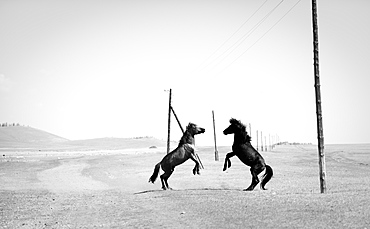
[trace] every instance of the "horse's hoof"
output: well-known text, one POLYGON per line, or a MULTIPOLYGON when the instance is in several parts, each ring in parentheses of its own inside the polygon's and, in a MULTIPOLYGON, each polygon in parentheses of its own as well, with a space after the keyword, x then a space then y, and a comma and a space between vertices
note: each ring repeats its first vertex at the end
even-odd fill
POLYGON ((248 188, 246 189, 242 190, 244 191, 252 191, 254 189, 248 188))

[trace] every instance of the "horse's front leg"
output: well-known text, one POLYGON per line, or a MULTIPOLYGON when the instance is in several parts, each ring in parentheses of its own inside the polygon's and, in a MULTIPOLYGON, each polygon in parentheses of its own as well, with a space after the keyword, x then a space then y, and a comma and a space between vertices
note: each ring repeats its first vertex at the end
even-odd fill
POLYGON ((190 159, 194 161, 195 162, 195 166, 193 170, 193 174, 195 175, 196 174, 200 175, 200 164, 197 159, 195 155, 195 153, 191 153, 193 154, 190 154, 190 159))
POLYGON ((231 167, 231 163, 230 158, 236 155, 234 152, 231 152, 227 154, 225 158, 224 166, 223 171, 226 171, 226 169, 231 167))

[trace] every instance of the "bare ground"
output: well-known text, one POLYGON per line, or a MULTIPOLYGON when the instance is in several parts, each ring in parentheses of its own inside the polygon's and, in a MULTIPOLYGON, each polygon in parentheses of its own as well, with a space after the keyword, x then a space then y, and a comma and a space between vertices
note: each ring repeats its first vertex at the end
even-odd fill
POLYGON ((232 167, 225 172, 222 171, 224 155, 229 151, 229 147, 219 148, 220 162, 214 161, 214 149, 205 147, 197 149, 205 168, 200 176, 192 175, 193 162, 189 161, 177 168, 169 180, 174 191, 162 191, 159 179, 154 185, 147 182, 154 169, 154 165, 162 159, 165 150, 159 149, 87 151, 71 152, 1 152, 0 163, 0 228, 192 228, 370 228, 370 146, 338 146, 326 147, 327 177, 327 193, 321 195, 319 185, 317 151, 315 146, 279 146, 270 152, 262 152, 267 162, 274 170, 274 178, 265 186, 269 189, 265 192, 257 188, 251 192, 241 191, 250 184, 249 168, 239 162, 237 158, 232 158, 232 167))

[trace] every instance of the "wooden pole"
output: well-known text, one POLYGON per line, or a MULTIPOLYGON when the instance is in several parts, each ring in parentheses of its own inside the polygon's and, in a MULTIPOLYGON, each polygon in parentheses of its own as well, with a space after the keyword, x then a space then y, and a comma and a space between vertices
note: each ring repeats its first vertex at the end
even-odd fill
POLYGON ((215 161, 219 161, 219 157, 217 149, 216 139, 216 135, 215 122, 214 111, 212 110, 213 126, 214 133, 214 137, 215 153, 215 161))
POLYGON ((261 130, 261 151, 263 151, 263 135, 261 130))
POLYGON ((269 133, 269 150, 272 151, 272 144, 271 140, 271 136, 269 133))
POLYGON ((317 125, 318 145, 319 166, 320 188, 321 193, 326 193, 326 170, 324 150, 323 124, 322 121, 321 97, 320 83, 319 64, 319 53, 318 28, 317 11, 317 7, 316 0, 312 0, 312 11, 313 33, 313 42, 314 64, 314 70, 315 86, 316 108, 317 125))
POLYGON ((171 117, 171 103, 172 89, 170 89, 169 94, 169 101, 168 116, 168 130, 167 145, 167 154, 170 153, 170 133, 171 117))
POLYGON ((256 144, 256 148, 258 151, 258 130, 256 131, 257 135, 256 133, 257 137, 256 141, 257 143, 256 144))
POLYGON ((249 123, 249 135, 252 136, 251 125, 251 123, 249 123))

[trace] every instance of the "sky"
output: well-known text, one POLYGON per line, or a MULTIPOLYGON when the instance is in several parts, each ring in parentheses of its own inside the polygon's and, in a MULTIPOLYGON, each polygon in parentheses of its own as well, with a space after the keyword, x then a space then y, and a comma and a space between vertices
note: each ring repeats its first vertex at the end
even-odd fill
MULTIPOLYGON (((46 131, 71 140, 111 137, 127 137, 150 136, 167 139, 167 129, 169 89, 172 88, 172 105, 182 125, 192 122, 206 129, 206 133, 195 137, 198 145, 213 145, 212 109, 215 115, 217 143, 221 145, 232 145, 232 136, 223 136, 222 131, 228 126, 231 116, 251 126, 252 143, 256 145, 257 131, 272 142, 277 135, 280 141, 310 143, 317 144, 316 116, 313 62, 313 50, 311 0, 193 0, 181 1, 159 0, 155 1, 143 0, 128 1, 124 0, 62 0, 0 0, 0 123, 17 123, 46 131)), ((370 14, 370 0, 328 0, 318 2, 320 74, 324 139, 325 144, 370 143, 370 109, 368 101, 370 97, 370 42, 370 14)), ((172 115, 171 140, 180 140, 181 132, 172 115)))

